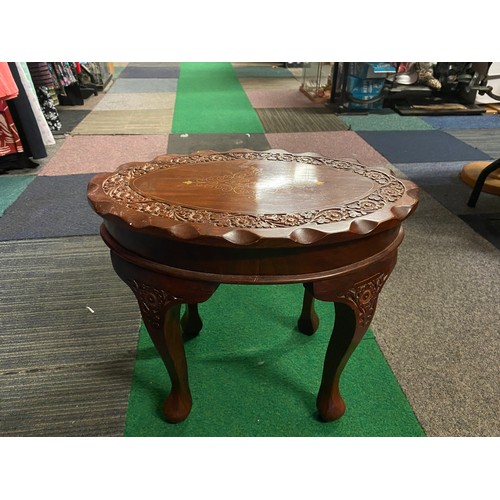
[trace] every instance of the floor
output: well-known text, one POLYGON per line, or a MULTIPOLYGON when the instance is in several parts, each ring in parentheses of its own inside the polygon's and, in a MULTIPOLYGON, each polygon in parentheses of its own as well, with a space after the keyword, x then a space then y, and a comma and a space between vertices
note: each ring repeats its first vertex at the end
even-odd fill
POLYGON ((95 173, 110 171, 129 161, 147 161, 162 153, 184 153, 203 148, 226 150, 239 146, 254 149, 283 149, 293 152, 313 151, 330 157, 351 157, 371 167, 387 168, 416 182, 423 189, 420 207, 405 225, 406 233, 396 269, 384 288, 372 326, 376 339, 427 436, 500 436, 498 366, 500 323, 500 197, 482 193, 475 209, 466 205, 471 189, 458 178, 462 167, 470 161, 493 160, 500 156, 500 115, 403 117, 389 110, 365 115, 334 115, 299 92, 302 71, 264 63, 232 63, 235 72, 263 127, 264 133, 198 134, 176 133, 172 130, 180 63, 114 63, 114 79, 99 95, 89 97, 83 106, 59 107, 63 128, 36 169, 9 172, 0 176, 0 356, 0 436, 44 435, 122 436, 139 326, 138 310, 131 296, 110 268, 108 255, 98 236, 99 220, 86 203, 86 184, 95 173))

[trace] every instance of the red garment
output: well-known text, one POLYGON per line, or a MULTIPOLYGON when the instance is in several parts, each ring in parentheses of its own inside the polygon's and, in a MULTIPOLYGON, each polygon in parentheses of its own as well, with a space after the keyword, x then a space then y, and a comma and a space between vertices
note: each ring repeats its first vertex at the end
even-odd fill
POLYGON ((0 156, 4 156, 10 154, 23 152, 22 144, 16 127, 7 104, 5 100, 0 99, 0 156))
POLYGON ((11 99, 17 97, 19 93, 19 91, 7 62, 0 62, 0 99, 11 99))

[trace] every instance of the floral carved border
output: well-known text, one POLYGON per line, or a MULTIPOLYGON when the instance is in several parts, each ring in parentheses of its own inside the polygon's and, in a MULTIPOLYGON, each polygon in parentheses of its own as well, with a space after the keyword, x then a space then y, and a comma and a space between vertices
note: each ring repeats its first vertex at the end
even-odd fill
POLYGON ((381 209, 387 204, 395 202, 405 194, 405 186, 398 180, 389 174, 368 168, 346 160, 338 160, 321 157, 275 152, 230 152, 226 153, 181 155, 125 168, 110 176, 103 184, 103 190, 107 196, 132 210, 167 219, 200 224, 209 224, 221 227, 248 228, 281 228, 294 227, 312 223, 320 225, 344 221, 368 215, 381 209), (198 209, 151 200, 133 190, 130 184, 134 179, 156 170, 166 169, 183 164, 219 162, 234 160, 265 160, 270 161, 297 162, 315 165, 322 165, 339 170, 346 170, 370 179, 380 186, 370 194, 355 202, 326 209, 287 213, 274 213, 257 215, 233 212, 220 212, 198 209))
POLYGON ((375 312, 378 296, 389 275, 385 273, 379 273, 367 279, 357 283, 343 295, 339 297, 352 303, 356 306, 358 313, 358 319, 361 326, 367 326, 370 324, 375 312))
POLYGON ((151 286, 136 280, 126 280, 126 282, 135 294, 144 320, 147 325, 155 329, 161 328, 162 314, 168 304, 179 302, 181 299, 172 295, 165 291, 151 286))

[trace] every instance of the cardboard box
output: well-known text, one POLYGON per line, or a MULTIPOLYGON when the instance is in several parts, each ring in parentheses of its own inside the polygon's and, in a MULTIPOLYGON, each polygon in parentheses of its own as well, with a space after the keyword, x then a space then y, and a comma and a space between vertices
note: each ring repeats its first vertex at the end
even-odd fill
POLYGON ((396 68, 389 63, 381 62, 358 62, 356 63, 350 63, 349 68, 349 74, 358 78, 365 79, 384 79, 388 76, 392 74, 396 73, 396 68))

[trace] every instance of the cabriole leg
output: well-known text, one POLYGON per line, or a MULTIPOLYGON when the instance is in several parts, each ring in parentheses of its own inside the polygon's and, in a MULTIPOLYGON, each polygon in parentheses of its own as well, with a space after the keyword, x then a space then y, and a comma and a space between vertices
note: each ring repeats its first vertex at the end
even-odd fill
POLYGON ((331 338, 326 352, 321 383, 316 402, 320 418, 325 421, 332 421, 341 417, 347 408, 339 390, 339 383, 342 372, 350 357, 368 329, 375 312, 377 300, 381 290, 396 262, 396 253, 389 258, 380 263, 374 264, 355 274, 314 283, 313 288, 314 296, 319 299, 335 303, 335 322, 331 338))

